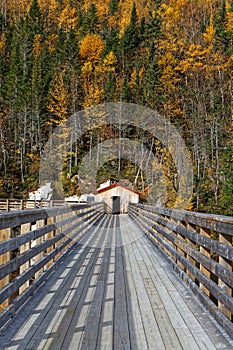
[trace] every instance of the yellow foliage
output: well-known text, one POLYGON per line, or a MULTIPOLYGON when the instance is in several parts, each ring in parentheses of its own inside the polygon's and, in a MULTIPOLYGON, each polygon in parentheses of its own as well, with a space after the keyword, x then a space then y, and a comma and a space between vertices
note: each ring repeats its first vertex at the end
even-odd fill
POLYGON ((42 35, 38 34, 37 35, 36 34, 34 38, 33 49, 33 53, 36 58, 42 51, 41 36, 42 35))
POLYGON ((108 13, 108 1, 102 0, 94 0, 96 1, 90 0, 85 0, 83 6, 82 6, 84 11, 87 11, 93 3, 96 5, 97 10, 97 14, 99 17, 103 16, 108 13))
POLYGON ((171 52, 168 52, 164 54, 159 61, 160 62, 158 62, 161 67, 165 67, 169 65, 175 64, 176 62, 176 60, 174 56, 171 52))
POLYGON ((50 52, 53 52, 55 49, 55 45, 57 41, 58 37, 58 35, 54 33, 52 34, 49 36, 48 35, 47 41, 48 47, 50 52))
POLYGON ((89 34, 81 41, 80 46, 80 51, 79 53, 81 58, 90 61, 94 63, 98 62, 104 46, 104 43, 102 39, 99 35, 95 34, 89 34))
POLYGON ((99 17, 103 16, 108 13, 108 2, 106 1, 102 1, 97 7, 98 12, 97 13, 99 17))
POLYGON ((87 108, 98 104, 102 102, 104 94, 104 92, 103 88, 99 88, 96 84, 91 84, 90 86, 89 84, 88 90, 86 93, 85 100, 83 106, 85 108, 87 108))
POLYGON ((132 88, 132 86, 137 84, 136 79, 137 81, 137 77, 139 77, 139 80, 141 83, 144 71, 144 68, 141 68, 139 72, 139 74, 136 69, 134 69, 131 75, 131 80, 129 84, 132 88))
POLYGON ((115 66, 114 68, 115 64, 116 66, 117 60, 113 52, 111 50, 108 55, 105 58, 103 63, 105 67, 106 66, 108 69, 109 70, 113 70, 111 71, 115 70, 115 66))
POLYGON ((204 40, 207 44, 212 45, 214 41, 215 29, 213 24, 213 20, 212 15, 210 19, 210 23, 209 25, 206 29, 206 31, 207 32, 203 33, 203 36, 204 40))
POLYGON ((173 52, 168 52, 164 54, 158 62, 159 65, 162 71, 161 78, 165 87, 171 90, 172 90, 175 88, 175 84, 178 80, 175 75, 175 68, 177 63, 176 59, 172 53, 173 52))
POLYGON ((5 33, 3 32, 0 37, 0 52, 4 52, 3 51, 5 47, 6 40, 5 35, 5 33))
POLYGON ((93 69, 92 63, 89 61, 87 62, 85 62, 82 68, 82 75, 85 76, 91 74, 91 73, 93 69))
POLYGON ((54 26, 52 25, 57 26, 58 19, 58 15, 59 7, 60 6, 59 1, 55 0, 38 0, 39 5, 43 13, 44 12, 46 14, 46 18, 49 25, 54 26))
POLYGON ((227 30, 231 31, 232 29, 233 31, 233 11, 230 11, 231 5, 229 1, 226 1, 227 18, 227 26, 226 24, 227 30))
MULTIPOLYGON (((28 1, 22 0, 14 0, 8 1, 6 0, 6 4, 5 4, 7 12, 9 13, 11 18, 14 21, 12 22, 17 22, 19 18, 20 17, 24 15, 28 9, 29 3, 28 5, 28 1)), ((3 1, 0 1, 0 4, 3 5, 3 1)))
POLYGON ((56 116, 59 118, 53 120, 54 124, 59 124, 67 119, 68 113, 68 106, 69 102, 68 93, 65 84, 64 85, 63 74, 61 73, 55 75, 54 80, 53 87, 49 90, 50 96, 50 100, 47 106, 50 112, 51 112, 56 116))
POLYGON ((78 18, 76 12, 76 10, 69 5, 63 9, 63 10, 59 19, 59 25, 60 27, 63 26, 63 28, 67 31, 71 30, 69 29, 74 29, 76 25, 77 19, 78 18))
POLYGON ((169 4, 162 4, 161 8, 160 9, 160 15, 163 19, 164 21, 164 25, 168 28, 172 28, 172 27, 176 21, 178 21, 182 15, 182 12, 184 7, 188 2, 188 0, 178 0, 180 1, 175 0, 171 0, 170 2, 169 0, 169 4))
POLYGON ((200 54, 201 46, 199 45, 191 44, 189 47, 188 51, 188 55, 192 57, 196 57, 201 55, 200 54))
POLYGON ((150 6, 150 1, 144 0, 136 0, 138 1, 132 0, 120 0, 119 5, 119 11, 121 20, 119 21, 120 31, 120 35, 121 37, 124 33, 125 28, 129 25, 133 6, 134 2, 136 5, 137 15, 140 21, 141 18, 144 17, 146 18, 148 15, 148 10, 150 6))

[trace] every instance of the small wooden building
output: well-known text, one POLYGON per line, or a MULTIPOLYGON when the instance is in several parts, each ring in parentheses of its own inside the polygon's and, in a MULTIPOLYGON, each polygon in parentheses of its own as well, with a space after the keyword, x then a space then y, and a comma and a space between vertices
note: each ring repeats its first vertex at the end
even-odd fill
POLYGON ((106 209, 107 213, 111 213, 115 214, 126 213, 128 212, 128 205, 130 202, 134 203, 138 203, 139 201, 139 192, 123 185, 119 183, 114 183, 106 187, 98 189, 97 191, 93 193, 95 197, 95 202, 97 202, 104 201, 106 205, 106 209))

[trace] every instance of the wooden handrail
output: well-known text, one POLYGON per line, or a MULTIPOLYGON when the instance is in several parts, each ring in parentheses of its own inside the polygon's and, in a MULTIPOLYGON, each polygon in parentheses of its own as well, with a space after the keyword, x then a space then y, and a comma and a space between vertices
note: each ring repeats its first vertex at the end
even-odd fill
POLYGON ((160 208, 152 206, 139 204, 129 204, 129 214, 133 220, 137 223, 160 251, 164 254, 175 270, 189 286, 226 330, 232 334, 233 330, 233 300, 232 296, 233 290, 233 217, 207 214, 164 208, 160 208))
POLYGON ((64 200, 44 200, 46 199, 39 200, 19 199, 10 199, 0 198, 0 212, 6 212, 18 210, 22 210, 35 209, 52 207, 56 206, 60 206, 71 205, 79 202, 64 200))
POLYGON ((79 238, 98 220, 104 215, 104 203, 96 203, 92 204, 77 204, 69 206, 55 207, 44 209, 27 210, 7 212, 0 214, 0 329, 22 305, 38 288, 41 284, 54 270, 63 258, 74 246, 78 244, 79 238))

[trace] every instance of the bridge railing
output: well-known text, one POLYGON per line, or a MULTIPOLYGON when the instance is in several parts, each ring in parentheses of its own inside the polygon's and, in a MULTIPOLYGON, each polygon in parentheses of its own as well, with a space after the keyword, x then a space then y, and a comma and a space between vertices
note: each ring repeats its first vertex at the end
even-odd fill
POLYGON ((56 268, 63 258, 74 246, 78 244, 79 238, 98 220, 104 215, 104 203, 95 203, 93 204, 81 204, 43 209, 16 211, 0 214, 0 328, 9 321, 12 316, 34 293, 56 268))
POLYGON ((17 210, 23 210, 44 208, 58 206, 77 204, 78 202, 66 200, 50 200, 44 199, 40 200, 20 199, 8 199, 0 198, 0 212, 6 212, 17 210))
POLYGON ((172 265, 174 269, 191 288, 196 295, 205 305, 222 326, 231 334, 233 333, 233 296, 232 292, 233 288, 233 248, 232 244, 233 234, 233 217, 228 217, 162 208, 138 204, 129 204, 129 214, 148 236, 158 249, 164 253, 172 265))

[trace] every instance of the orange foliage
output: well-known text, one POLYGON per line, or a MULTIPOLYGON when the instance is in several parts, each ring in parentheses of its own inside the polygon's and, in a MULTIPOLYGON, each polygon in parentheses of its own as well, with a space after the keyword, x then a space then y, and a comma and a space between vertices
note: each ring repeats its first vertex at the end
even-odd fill
POLYGON ((59 26, 63 26, 63 28, 67 31, 71 30, 69 29, 74 29, 77 23, 77 17, 76 10, 69 5, 67 5, 63 10, 59 19, 59 26))
POLYGON ((80 46, 80 57, 86 60, 90 61, 94 63, 98 62, 104 46, 104 43, 102 39, 99 35, 95 34, 92 34, 88 35, 81 41, 80 46))
POLYGON ((63 73, 58 73, 60 74, 55 74, 55 76, 53 80, 53 85, 51 89, 50 90, 50 100, 47 106, 50 112, 52 112, 57 118, 51 121, 55 124, 60 124, 60 123, 65 121, 68 115, 68 109, 69 101, 67 89, 64 83, 63 77, 63 73))

